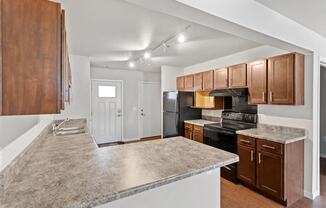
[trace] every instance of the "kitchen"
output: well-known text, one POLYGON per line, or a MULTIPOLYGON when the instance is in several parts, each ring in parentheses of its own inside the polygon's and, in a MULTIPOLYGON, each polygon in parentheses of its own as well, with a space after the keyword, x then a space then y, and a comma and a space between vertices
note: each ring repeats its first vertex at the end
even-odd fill
POLYGON ((107 207, 141 207, 152 198, 147 207, 176 207, 240 207, 225 194, 240 189, 239 199, 249 193, 253 204, 258 198, 260 203, 256 207, 276 207, 302 204, 313 207, 323 196, 313 201, 319 194, 319 172, 318 129, 317 109, 315 87, 318 83, 314 71, 320 67, 320 61, 310 52, 319 50, 298 43, 292 44, 273 37, 261 36, 255 31, 244 31, 240 26, 235 33, 236 23, 223 23, 201 10, 205 5, 193 5, 191 1, 177 1, 157 2, 160 8, 142 1, 98 1, 98 5, 85 0, 77 6, 73 1, 60 1, 62 5, 40 0, 19 2, 2 0, 2 112, 0 129, 4 136, 1 145, 1 203, 8 207, 107 207), (136 24, 137 17, 150 20, 152 25, 161 25, 150 47, 137 52, 122 61, 116 58, 118 44, 134 41, 118 32, 130 27, 129 33, 142 26, 143 22, 136 24), (44 57, 35 59, 30 49, 38 46, 44 57), (179 112, 174 98, 189 97, 181 104, 184 111, 179 112), (123 10, 129 12, 128 21, 116 23, 123 10), (110 47, 104 40, 104 36, 113 40, 110 54, 105 55, 103 51, 110 47), (22 20, 26 21, 22 29, 29 36, 18 35, 16 31, 22 20), (31 19, 27 9, 43 8, 46 14, 37 11, 31 19), (183 11, 177 14, 168 4, 173 4, 183 11), (121 29, 105 28, 100 26, 106 23, 121 29), (211 23, 210 18, 219 23, 220 31, 211 23), (20 18, 8 18, 16 11, 20 18), (114 123, 110 113, 114 105, 114 123), (110 108, 101 109, 102 101, 110 108), (176 138, 159 139, 159 135, 176 138), (181 116, 165 116, 172 112, 181 116), (35 24, 35 19, 42 20, 40 25, 35 24), (45 41, 40 44, 35 45, 35 41, 45 41), (197 184, 198 190, 190 189, 197 184), (201 17, 195 21, 192 16, 201 17), (35 37, 35 31, 42 31, 35 37), (99 180, 89 180, 95 176, 99 180), (92 101, 97 95, 100 99, 92 101), (192 6, 200 10, 191 10, 192 6))

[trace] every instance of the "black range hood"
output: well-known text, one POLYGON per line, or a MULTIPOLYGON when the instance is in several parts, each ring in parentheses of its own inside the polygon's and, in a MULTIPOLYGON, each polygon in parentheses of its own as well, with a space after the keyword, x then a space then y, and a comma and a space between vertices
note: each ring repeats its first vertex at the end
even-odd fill
POLYGON ((222 89, 214 90, 209 93, 209 96, 214 96, 218 97, 220 96, 224 97, 228 96, 233 97, 239 97, 248 96, 248 88, 236 88, 232 89, 222 89))

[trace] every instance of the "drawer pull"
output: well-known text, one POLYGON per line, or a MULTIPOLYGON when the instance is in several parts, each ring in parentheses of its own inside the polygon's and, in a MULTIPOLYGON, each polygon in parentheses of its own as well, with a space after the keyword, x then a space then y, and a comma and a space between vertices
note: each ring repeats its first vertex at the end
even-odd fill
POLYGON ((266 145, 262 145, 262 147, 269 149, 275 150, 276 148, 273 146, 266 145))
POLYGON ((250 144, 251 142, 247 140, 240 139, 240 142, 247 143, 245 144, 250 144))
POLYGON ((254 153, 252 149, 251 151, 251 162, 253 162, 254 158, 254 153))
POLYGON ((259 164, 261 164, 261 153, 259 151, 258 160, 259 164))

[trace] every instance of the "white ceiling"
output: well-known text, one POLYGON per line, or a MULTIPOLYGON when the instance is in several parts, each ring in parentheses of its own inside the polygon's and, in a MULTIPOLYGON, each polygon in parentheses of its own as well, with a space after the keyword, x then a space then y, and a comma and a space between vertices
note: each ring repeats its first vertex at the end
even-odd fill
POLYGON ((68 36, 69 46, 71 53, 91 57, 91 61, 93 66, 105 67, 123 69, 128 69, 128 61, 140 56, 147 50, 153 48, 168 37, 184 30, 187 25, 191 25, 190 29, 185 32, 188 41, 179 45, 175 39, 169 42, 170 47, 165 51, 161 48, 155 52, 150 62, 137 63, 135 69, 145 71, 158 71, 161 65, 170 65, 184 67, 221 57, 259 46, 260 44, 237 37, 180 19, 133 5, 121 0, 57 0, 63 3, 67 17, 68 36))
POLYGON ((326 0, 256 0, 256 1, 289 18, 320 34, 326 37, 326 26, 325 22, 326 18, 326 0))

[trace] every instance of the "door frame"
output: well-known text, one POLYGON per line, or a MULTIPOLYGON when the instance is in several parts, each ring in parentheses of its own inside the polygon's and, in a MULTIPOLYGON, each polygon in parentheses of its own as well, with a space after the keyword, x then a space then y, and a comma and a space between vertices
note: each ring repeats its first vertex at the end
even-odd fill
MULTIPOLYGON (((91 78, 91 83, 90 87, 91 89, 90 104, 90 108, 91 116, 90 120, 91 134, 93 134, 93 112, 92 105, 93 87, 93 82, 116 82, 121 84, 121 109, 122 113, 121 118, 121 141, 125 140, 124 139, 124 81, 122 80, 117 80, 105 79, 101 79, 91 78)), ((94 141, 95 141, 93 137, 92 137, 94 141)))
MULTIPOLYGON (((138 125, 138 138, 141 139, 142 137, 140 129, 141 122, 140 121, 141 119, 140 114, 139 110, 140 112, 140 86, 143 84, 153 84, 157 85, 161 87, 161 83, 160 82, 146 81, 138 81, 138 106, 137 113, 138 117, 137 115, 138 125)), ((160 109, 162 109, 162 103, 160 100, 160 109)), ((162 132, 162 127, 160 127, 160 132, 162 132)), ((162 125, 163 124, 159 125, 162 126, 162 125)), ((160 98, 161 100, 161 95, 160 98)), ((162 120, 161 118, 160 120, 162 120)), ((161 112, 160 113, 161 115, 161 112)))

